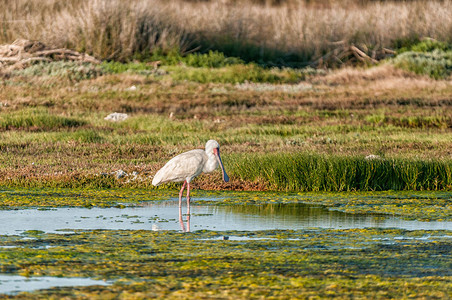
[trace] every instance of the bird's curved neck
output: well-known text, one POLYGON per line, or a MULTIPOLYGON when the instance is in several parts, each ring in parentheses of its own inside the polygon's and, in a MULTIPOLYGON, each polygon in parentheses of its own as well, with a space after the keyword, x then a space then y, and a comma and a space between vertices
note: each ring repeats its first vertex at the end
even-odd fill
POLYGON ((211 152, 206 152, 208 159, 205 164, 203 170, 203 172, 208 173, 213 171, 218 167, 218 163, 217 159, 213 153, 211 152))

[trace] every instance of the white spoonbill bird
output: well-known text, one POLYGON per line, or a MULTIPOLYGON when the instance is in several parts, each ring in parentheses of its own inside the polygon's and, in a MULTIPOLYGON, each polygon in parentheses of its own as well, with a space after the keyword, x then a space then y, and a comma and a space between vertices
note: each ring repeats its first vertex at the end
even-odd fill
POLYGON ((220 147, 218 142, 214 140, 210 140, 206 143, 205 150, 197 149, 185 152, 176 156, 167 162, 154 176, 152 183, 155 186, 165 183, 172 182, 184 182, 179 194, 179 209, 181 213, 181 200, 185 186, 187 185, 187 214, 190 214, 190 184, 191 180, 203 172, 205 173, 209 173, 213 171, 219 166, 221 167, 222 175, 225 182, 229 182, 229 178, 225 171, 220 154, 220 147))

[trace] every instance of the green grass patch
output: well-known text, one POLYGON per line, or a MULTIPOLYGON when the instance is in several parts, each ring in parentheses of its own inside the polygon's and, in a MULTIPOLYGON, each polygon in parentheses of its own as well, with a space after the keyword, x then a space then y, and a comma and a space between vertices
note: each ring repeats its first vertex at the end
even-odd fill
POLYGON ((113 73, 132 72, 146 75, 146 73, 150 73, 154 67, 152 66, 152 62, 158 62, 164 66, 173 66, 182 65, 195 68, 221 68, 234 65, 243 65, 244 61, 235 57, 226 57, 223 53, 216 51, 210 51, 206 53, 191 53, 187 55, 183 55, 176 49, 164 53, 163 51, 157 49, 151 53, 144 55, 135 55, 135 60, 133 62, 123 63, 115 61, 104 61, 101 65, 102 69, 109 73, 113 73))
POLYGON ((290 191, 317 191, 390 190, 452 190, 452 161, 434 161, 398 159, 376 159, 368 160, 363 157, 332 156, 303 153, 295 153, 293 154, 265 154, 252 156, 241 154, 233 155, 228 159, 230 172, 244 180, 255 181, 263 181, 269 184, 272 189, 290 191))
POLYGON ((226 57, 223 52, 214 51, 210 51, 206 53, 195 53, 187 55, 187 56, 181 60, 188 66, 194 67, 215 68, 219 68, 233 65, 244 64, 244 61, 239 58, 235 57, 226 57))
MULTIPOLYGON (((181 57, 178 64, 172 62, 164 64, 162 69, 168 72, 170 77, 179 81, 189 81, 201 83, 241 83, 246 82, 273 83, 297 83, 307 77, 313 70, 308 70, 269 68, 265 68, 252 63, 250 64, 244 64, 239 59, 233 58, 227 58, 221 53, 216 52, 216 56, 205 54, 193 54, 186 57, 181 57)), ((104 62, 101 66, 106 73, 111 73, 116 74, 125 72, 129 72, 144 75, 163 74, 158 72, 155 68, 148 63, 144 62, 133 62, 129 63, 111 62, 104 62)))
POLYGON ((239 64, 244 64, 244 61, 237 57, 231 57, 225 56, 223 52, 209 50, 208 52, 204 53, 200 53, 196 52, 183 55, 180 50, 174 49, 165 52, 160 49, 155 49, 152 53, 138 54, 134 56, 135 60, 147 62, 148 61, 159 61, 163 65, 176 65, 183 64, 187 66, 194 67, 219 68, 222 67, 239 64))
POLYGON ((141 62, 134 62, 124 63, 112 61, 110 62, 102 62, 101 66, 103 70, 107 73, 117 74, 127 72, 136 73, 144 75, 149 74, 151 73, 152 67, 145 63, 141 62))
POLYGON ((440 129, 452 128, 452 118, 447 116, 404 116, 402 117, 386 116, 383 114, 377 114, 375 115, 369 115, 365 117, 366 121, 372 124, 380 126, 386 126, 389 124, 400 127, 407 128, 442 128, 440 129))
POLYGON ((446 52, 452 50, 452 44, 445 42, 432 39, 425 39, 421 40, 416 40, 408 41, 399 45, 397 53, 410 52, 418 52, 422 53, 431 52, 437 51, 437 50, 446 52))
POLYGON ((2 112, 0 115, 0 128, 4 130, 9 130, 13 129, 24 130, 42 131, 49 130, 57 130, 63 128, 79 127, 85 125, 85 121, 73 118, 51 114, 47 111, 43 109, 28 109, 14 112, 2 112))
POLYGON ((213 69, 211 68, 196 68, 188 67, 184 68, 178 67, 168 67, 167 69, 170 73, 172 78, 179 80, 184 80, 202 83, 207 83, 211 82, 216 83, 242 83, 247 81, 251 82, 270 83, 296 83, 302 80, 305 76, 304 74, 293 69, 281 69, 275 68, 271 69, 267 69, 254 64, 249 64, 247 65, 234 65, 226 67, 213 69))

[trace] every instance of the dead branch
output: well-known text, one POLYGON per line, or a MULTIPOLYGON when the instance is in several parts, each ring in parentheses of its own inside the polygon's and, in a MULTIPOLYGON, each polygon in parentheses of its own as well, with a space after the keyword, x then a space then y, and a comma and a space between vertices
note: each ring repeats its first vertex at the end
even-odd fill
POLYGON ((40 42, 21 39, 19 39, 10 44, 4 45, 0 45, 0 71, 10 71, 23 68, 29 64, 36 61, 49 61, 47 62, 63 60, 70 61, 87 62, 97 64, 101 62, 90 55, 72 50, 63 48, 52 49, 40 42))
POLYGON ((337 47, 331 51, 314 60, 313 62, 308 65, 318 67, 336 67, 341 66, 347 64, 353 64, 357 63, 362 64, 376 64, 382 59, 395 54, 395 51, 385 48, 374 49, 370 49, 364 45, 360 47, 353 44, 348 44, 343 41, 335 42, 329 44, 337 47))

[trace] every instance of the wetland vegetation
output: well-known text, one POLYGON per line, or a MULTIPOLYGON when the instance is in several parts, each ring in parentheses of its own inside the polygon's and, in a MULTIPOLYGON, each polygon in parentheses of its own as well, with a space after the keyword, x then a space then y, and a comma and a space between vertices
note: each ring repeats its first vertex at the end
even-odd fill
POLYGON ((345 69, 322 75, 315 74, 295 85, 259 83, 200 83, 173 79, 171 70, 162 75, 142 74, 132 69, 121 73, 106 73, 90 79, 79 79, 61 64, 58 68, 63 75, 36 74, 30 75, 24 71, 2 80, 0 126, 2 137, 0 144, 2 163, 0 181, 3 185, 71 187, 150 187, 150 177, 168 158, 186 150, 203 147, 207 139, 214 138, 220 142, 226 168, 231 174, 231 184, 221 184, 215 179, 218 174, 197 179, 195 185, 207 189, 239 189, 301 191, 398 190, 450 190, 452 185, 451 151, 452 147, 450 81, 408 75, 387 64, 366 70, 345 69), (118 124, 103 119, 115 111, 129 113, 129 118, 118 124), (130 174, 138 172, 139 181, 107 175, 120 169, 130 174))
POLYGON ((87 277, 114 281, 111 286, 63 287, 4 297, 18 299, 34 299, 66 297, 84 299, 135 299, 192 297, 235 298, 245 299, 266 297, 285 299, 338 297, 343 299, 356 297, 385 299, 392 298, 401 299, 423 297, 437 299, 450 297, 451 280, 450 255, 450 231, 406 232, 399 230, 357 229, 351 230, 326 230, 231 232, 199 231, 187 234, 171 231, 165 232, 106 230, 80 231, 70 234, 30 233, 24 236, 8 236, 0 238, 1 245, 16 246, 1 250, 0 270, 28 276, 87 277), (225 234, 258 238, 250 240, 215 240, 225 234), (46 250, 41 245, 51 245, 46 250), (27 241, 24 237, 32 237, 27 241))
MULTIPOLYGON (((143 299, 156 298, 283 299, 304 298, 446 299, 452 297, 451 227, 441 230, 378 228, 385 218, 399 218, 406 222, 452 222, 452 1, 369 1, 365 0, 201 1, 90 1, 0 1, 0 44, 10 43, 19 38, 35 40, 31 47, 67 48, 94 56, 100 63, 63 60, 56 53, 11 64, 15 58, 7 55, 0 62, 0 209, 4 212, 49 212, 60 209, 103 209, 120 210, 175 198, 179 185, 151 186, 152 176, 168 159, 184 151, 203 147, 211 137, 220 142, 223 162, 232 181, 223 183, 219 172, 195 178, 192 185, 194 205, 219 206, 235 214, 269 216, 289 205, 314 205, 331 213, 365 215, 377 221, 367 228, 309 228, 278 230, 223 230, 192 226, 193 232, 170 230, 153 231, 151 223, 160 217, 141 218, 134 215, 123 215, 114 229, 80 229, 63 226, 54 232, 32 228, 0 234, 0 276, 0 286, 13 274, 29 278, 45 276, 102 280, 104 285, 60 287, 15 294, 2 294, 1 298, 22 299, 143 299), (104 119, 112 112, 126 113, 129 117, 119 123, 104 119), (146 229, 120 229, 124 219, 146 229)), ((162 221, 178 222, 176 212, 162 221)), ((192 214, 192 222, 207 216, 192 214)), ((300 217, 300 211, 293 209, 290 214, 300 217)))

